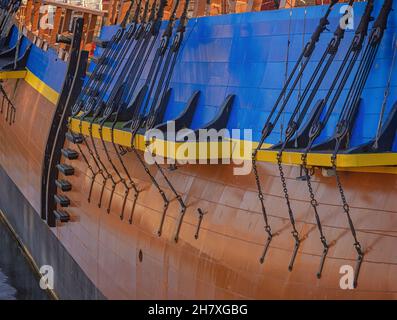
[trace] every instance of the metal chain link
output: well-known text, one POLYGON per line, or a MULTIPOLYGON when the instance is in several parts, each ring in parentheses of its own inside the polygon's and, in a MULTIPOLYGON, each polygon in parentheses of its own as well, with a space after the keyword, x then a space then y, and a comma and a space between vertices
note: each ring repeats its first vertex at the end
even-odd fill
POLYGON ((354 243, 353 245, 358 254, 357 258, 354 279, 354 288, 356 288, 359 274, 364 255, 361 245, 357 238, 356 231, 352 220, 350 214, 350 208, 347 202, 345 194, 340 179, 337 169, 336 162, 337 154, 336 156, 337 149, 331 157, 331 161, 332 167, 335 173, 336 181, 337 185, 341 198, 343 206, 342 206, 345 213, 347 217, 351 233, 354 239, 354 243))
MULTIPOLYGON (((79 151, 87 165, 88 169, 90 170, 92 174, 90 187, 87 199, 87 202, 91 203, 91 198, 93 187, 95 180, 96 176, 100 173, 104 179, 103 173, 94 158, 94 162, 97 167, 98 168, 96 172, 94 170, 89 161, 87 157, 78 143, 77 142, 77 146, 79 150, 79 151)), ((80 135, 81 135, 83 141, 86 146, 88 151, 92 153, 92 152, 88 146, 87 142, 84 135, 82 133, 82 119, 79 124, 80 135)), ((69 121, 69 131, 73 134, 71 130, 71 118, 69 121)))
POLYGON ((89 151, 90 156, 95 160, 96 159, 97 160, 97 164, 101 171, 102 172, 103 180, 102 188, 98 205, 98 207, 101 207, 102 200, 107 180, 111 179, 112 185, 111 187, 112 189, 110 196, 109 203, 108 201, 107 213, 110 213, 111 201, 112 203, 113 196, 115 189, 115 181, 113 177, 107 169, 100 157, 96 147, 92 133, 92 123, 91 121, 88 129, 91 140, 95 153, 95 156, 94 154, 89 146, 89 145, 85 138, 84 139, 86 145, 89 151))
MULTIPOLYGON (((149 176, 152 182, 153 183, 160 194, 164 202, 162 218, 157 232, 158 236, 161 236, 162 232, 163 225, 165 220, 166 213, 169 205, 169 201, 165 193, 161 188, 157 181, 151 173, 146 164, 143 160, 141 156, 140 156, 133 143, 131 143, 131 148, 134 153, 143 167, 145 171, 149 176)), ((130 223, 132 223, 132 219, 130 217, 130 223)), ((134 137, 134 135, 132 139, 131 141, 133 141, 134 137)))
POLYGON ((362 252, 361 245, 357 238, 356 231, 352 220, 350 214, 350 207, 348 203, 347 202, 343 187, 340 180, 340 177, 337 170, 336 163, 336 155, 331 156, 331 161, 332 167, 335 173, 336 181, 339 192, 341 197, 343 209, 347 216, 352 235, 354 239, 354 246, 356 249, 359 255, 360 255, 364 254, 362 252))
POLYGON ((262 212, 265 224, 265 230, 268 235, 268 237, 266 241, 262 255, 260 258, 260 263, 264 264, 265 257, 269 247, 270 243, 271 239, 272 241, 273 236, 270 225, 269 225, 267 213, 266 208, 264 202, 264 197, 258 172, 256 162, 256 152, 254 152, 252 156, 252 164, 256 183, 258 192, 258 197, 260 201, 262 210, 262 212))
POLYGON ((329 246, 325 236, 323 232, 321 221, 318 212, 317 208, 319 205, 317 199, 316 201, 311 181, 311 179, 308 167, 307 166, 307 153, 303 153, 301 158, 302 162, 302 166, 304 170, 306 178, 306 182, 307 184, 310 197, 310 203, 312 207, 314 212, 318 230, 319 230, 320 236, 320 240, 323 245, 323 252, 320 264, 319 270, 317 273, 317 278, 321 278, 322 271, 324 266, 326 256, 328 252, 329 248, 329 246))
MULTIPOLYGON (((130 192, 130 189, 134 189, 135 193, 134 196, 134 200, 131 211, 130 216, 132 216, 134 212, 139 192, 137 188, 135 183, 132 180, 128 174, 128 176, 130 181, 130 185, 127 184, 127 182, 122 176, 120 172, 115 165, 111 158, 105 142, 103 138, 103 131, 102 129, 103 125, 102 123, 99 127, 99 129, 100 139, 108 161, 111 165, 114 171, 118 177, 119 179, 115 183, 114 187, 119 184, 121 183, 124 187, 125 188, 121 211, 120 214, 120 219, 123 220, 124 218, 125 205, 126 205, 127 198, 130 192)), ((113 137, 112 135, 112 139, 113 141, 113 137)), ((124 165, 123 163, 123 167, 125 167, 124 165)))
POLYGON ((295 245, 294 249, 293 254, 290 261, 289 268, 288 266, 289 271, 292 271, 294 263, 300 244, 301 240, 300 239, 299 233, 296 228, 295 218, 292 209, 291 205, 285 177, 282 165, 282 150, 279 150, 281 151, 277 153, 277 162, 281 181, 284 195, 286 202, 290 221, 293 231, 291 232, 293 237, 295 241, 295 245))

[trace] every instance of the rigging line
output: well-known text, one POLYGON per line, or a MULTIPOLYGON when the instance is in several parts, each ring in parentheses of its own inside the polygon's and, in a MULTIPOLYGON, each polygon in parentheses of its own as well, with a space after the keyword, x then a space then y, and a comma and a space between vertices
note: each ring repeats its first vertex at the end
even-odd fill
MULTIPOLYGON (((162 232, 163 225, 165 220, 166 213, 168 209, 169 205, 169 201, 165 193, 160 186, 157 181, 151 173, 146 164, 136 149, 134 144, 132 142, 131 147, 131 148, 134 153, 143 167, 145 171, 149 176, 152 182, 153 183, 160 194, 164 202, 163 209, 160 226, 157 232, 158 236, 161 236, 162 232)), ((132 223, 132 217, 130 217, 130 223, 132 223)))
MULTIPOLYGON (((345 34, 345 30, 339 24, 323 55, 317 65, 304 90, 304 91, 291 115, 286 132, 286 138, 283 148, 286 145, 299 128, 311 105, 322 83, 326 76, 328 71, 331 66, 338 51, 345 34), (316 82, 308 98, 305 103, 306 97, 310 90, 315 80, 316 82), (302 103, 304 106, 300 114, 299 113, 302 103), (324 67, 323 64, 326 58, 329 57, 324 67), (320 75, 316 78, 321 68, 322 68, 320 75), (299 114, 298 120, 295 122, 295 118, 299 114)), ((346 10, 344 17, 346 17, 346 23, 350 11, 346 10)), ((342 64, 338 71, 338 75, 343 69, 344 65, 342 64)), ((351 7, 355 0, 349 0, 349 6, 351 7)), ((348 59, 348 55, 346 55, 344 61, 345 63, 348 59)), ((348 52, 350 52, 349 48, 348 52)))
MULTIPOLYGON (((91 172, 92 174, 91 178, 91 182, 87 199, 87 202, 91 203, 91 198, 94 182, 96 178, 98 174, 104 175, 103 174, 100 169, 94 158, 94 162, 97 168, 96 172, 90 163, 86 155, 83 151, 79 143, 76 143, 77 146, 81 155, 82 155, 84 161, 91 172)), ((86 145, 85 137, 82 133, 82 120, 80 120, 79 126, 80 134, 82 140, 86 145)), ((68 126, 69 133, 73 136, 74 136, 73 132, 71 130, 71 121, 72 117, 69 117, 68 126)))
MULTIPOLYGON (((80 135, 87 150, 89 154, 93 160, 97 168, 97 170, 94 175, 94 180, 93 178, 91 186, 90 188, 89 199, 91 199, 91 194, 94 181, 96 176, 99 174, 103 177, 102 183, 102 187, 98 204, 99 209, 100 208, 102 203, 102 198, 104 189, 106 184, 107 178, 98 162, 89 145, 86 138, 82 132, 82 123, 84 118, 80 117, 79 127, 80 133, 80 135)), ((87 156, 83 156, 83 158, 87 159, 87 163, 89 163, 87 158, 85 157, 87 156)), ((78 150, 82 152, 82 148, 78 148, 80 149, 78 150)))
MULTIPOLYGON (((105 142, 103 138, 103 129, 104 121, 101 121, 99 128, 100 139, 108 161, 111 165, 119 180, 115 183, 117 184, 122 183, 125 189, 124 195, 121 212, 120 215, 120 219, 123 220, 124 216, 124 211, 126 203, 127 198, 131 188, 135 192, 134 196, 134 200, 133 209, 134 211, 139 192, 135 183, 131 178, 129 174, 128 176, 130 184, 131 185, 128 185, 125 179, 124 179, 114 163, 111 158, 105 142)), ((116 148, 116 153, 119 157, 120 155, 116 148)), ((112 143, 114 142, 113 137, 112 135, 112 143)), ((112 193, 115 192, 113 188, 112 193)), ((123 167, 125 168, 124 164, 123 162, 123 167)))
MULTIPOLYGON (((293 13, 291 1, 287 1, 287 5, 288 3, 290 7, 289 14, 288 33, 287 44, 287 48, 285 64, 284 83, 284 87, 286 83, 288 78, 289 62, 290 49, 291 43, 291 31, 292 17, 293 13)), ((280 142, 282 141, 283 137, 282 138, 283 132, 283 126, 285 118, 283 113, 282 121, 280 123, 280 142)), ((284 97, 283 98, 285 103, 286 97, 284 93, 284 97)))
MULTIPOLYGON (((333 154, 331 156, 332 169, 334 170, 337 187, 341 198, 343 211, 346 215, 351 233, 354 241, 353 245, 357 253, 356 265, 353 285, 356 289, 360 270, 364 257, 364 253, 361 245, 357 237, 355 227, 350 215, 350 207, 347 201, 338 171, 337 170, 337 156, 343 140, 347 135, 349 130, 348 127, 348 121, 344 121, 345 119, 338 123, 336 128, 335 139, 335 146, 333 154)), ((392 0, 385 0, 380 13, 374 24, 374 28, 367 46, 371 46, 372 51, 367 61, 364 61, 365 69, 358 86, 353 94, 353 104, 358 103, 371 69, 384 34, 384 30, 386 29, 388 17, 392 9, 392 0)), ((347 98, 346 100, 342 112, 345 116, 351 116, 351 112, 345 110, 347 98)))
POLYGON ((303 74, 304 71, 316 47, 316 45, 320 38, 322 33, 324 32, 329 24, 328 18, 334 6, 339 0, 331 0, 330 4, 325 14, 321 19, 317 27, 313 33, 309 41, 304 48, 293 69, 286 83, 282 89, 267 119, 262 131, 262 135, 259 143, 255 151, 255 155, 262 146, 263 143, 267 136, 269 136, 283 111, 292 93, 303 74), (272 122, 272 118, 278 107, 285 93, 288 89, 289 84, 293 79, 296 72, 300 66, 303 61, 303 64, 300 69, 291 88, 289 88, 289 93, 287 97, 285 102, 281 105, 277 113, 276 117, 272 122))
POLYGON ((393 70, 395 63, 397 52, 397 40, 395 36, 393 40, 394 46, 393 55, 391 64, 390 71, 385 89, 384 96, 384 97, 379 118, 378 123, 376 135, 374 146, 374 149, 378 149, 378 143, 384 115, 388 98, 390 93, 391 82, 393 73, 393 70))
MULTIPOLYGON (((164 2, 160 2, 159 9, 159 13, 156 21, 146 33, 151 36, 152 40, 148 50, 146 52, 142 52, 143 57, 143 61, 136 62, 138 63, 135 67, 135 69, 139 68, 129 77, 126 80, 127 83, 132 83, 131 87, 129 84, 126 88, 129 90, 124 91, 122 99, 123 103, 128 103, 132 98, 136 88, 141 75, 147 63, 149 57, 152 52, 158 36, 165 6, 164 2)), ((156 53, 151 65, 147 78, 146 83, 148 83, 152 77, 154 70, 154 66, 157 65, 158 55, 158 47, 156 53)), ((149 41, 150 37, 146 39, 149 41)), ((168 24, 170 24, 171 18, 168 24)))
MULTIPOLYGON (((93 123, 98 116, 101 108, 99 107, 93 116, 89 123, 89 133, 94 151, 92 151, 85 137, 82 133, 82 121, 88 116, 91 111, 91 107, 83 113, 80 117, 80 132, 82 136, 83 141, 91 157, 95 163, 98 168, 98 172, 103 176, 103 182, 98 204, 99 209, 101 207, 103 195, 107 180, 111 179, 112 185, 112 190, 108 204, 107 212, 110 213, 111 204, 113 199, 113 195, 116 187, 116 182, 112 175, 107 169, 100 157, 93 137, 92 131, 92 127, 93 123)), ((145 10, 144 15, 146 16, 148 8, 148 1, 145 6, 145 10)), ((155 10, 153 8, 152 12, 155 10)), ((109 81, 110 86, 111 81, 109 81)))
MULTIPOLYGON (((117 112, 115 118, 112 124, 111 130, 112 138, 112 144, 116 152, 118 158, 129 181, 129 186, 122 177, 110 157, 101 132, 101 140, 109 161, 114 169, 115 169, 125 187, 125 193, 120 218, 123 219, 126 202, 130 189, 134 189, 135 193, 133 207, 132 205, 129 221, 131 224, 139 192, 126 167, 114 143, 114 128, 117 122, 117 112)), ((153 20, 155 16, 155 7, 157 2, 154 2, 152 6, 151 15, 149 19, 151 21, 145 28, 145 34, 142 39, 145 39, 140 46, 136 57, 140 56, 146 52, 147 42, 152 36, 155 36, 159 26, 165 5, 166 1, 162 1, 162 5, 159 9, 156 23, 153 25, 153 20)), ((106 108, 104 112, 104 116, 101 121, 100 126, 101 131, 105 121, 111 116, 113 108, 120 100, 121 94, 126 87, 125 82, 117 90, 116 94, 111 95, 115 98, 111 98, 112 102, 106 108)), ((139 67, 137 58, 136 58, 131 69, 132 71, 139 67)), ((150 55, 150 50, 146 53, 150 55)), ((130 75, 133 74, 130 70, 130 75)), ((126 80, 131 79, 131 76, 126 80)), ((99 115, 99 112, 95 113, 99 115)))
MULTIPOLYGON (((302 47, 304 47, 305 40, 307 17, 307 6, 305 6, 304 17, 303 31, 302 38, 302 47)), ((300 98, 302 83, 302 78, 299 83, 299 88, 298 101, 300 98)), ((296 136, 295 142, 295 146, 297 149, 298 145, 298 136, 296 136)), ((298 113, 300 116, 300 106, 299 109, 298 113)))
MULTIPOLYGON (((132 150, 137 157, 139 161, 148 175, 163 199, 164 203, 163 213, 162 216, 159 228, 157 232, 158 236, 161 236, 167 210, 169 205, 169 201, 165 193, 160 186, 154 177, 151 173, 148 167, 139 154, 139 152, 135 148, 135 144, 134 146, 135 140, 136 135, 139 129, 142 125, 144 120, 140 113, 138 112, 137 116, 132 119, 130 128, 131 134, 131 146, 132 150)), ((162 171, 160 167, 160 173, 162 171)), ((179 5, 179 0, 178 3, 179 5)))
MULTIPOLYGON (((107 180, 110 180, 112 184, 110 197, 108 202, 107 213, 110 213, 111 204, 112 202, 114 193, 116 186, 120 181, 116 181, 113 176, 107 168, 100 156, 93 136, 92 131, 93 122, 95 121, 96 117, 94 116, 89 122, 89 127, 88 129, 91 142, 92 146, 94 150, 95 156, 103 171, 106 178, 105 183, 105 185, 107 180)), ((101 198, 99 199, 102 199, 103 192, 101 194, 101 198)), ((102 137, 102 135, 100 132, 100 136, 102 137)))
MULTIPOLYGON (((160 7, 157 16, 155 14, 155 9, 157 2, 156 0, 152 6, 150 16, 145 26, 141 25, 135 37, 138 43, 135 45, 134 50, 130 56, 127 63, 129 69, 126 77, 120 77, 115 84, 110 96, 107 100, 105 108, 101 108, 101 113, 103 110, 103 118, 109 118, 115 107, 115 101, 120 101, 121 97, 117 97, 121 94, 123 98, 122 102, 125 102, 124 96, 129 88, 129 83, 140 76, 137 70, 142 64, 140 57, 149 55, 153 47, 153 45, 157 36, 159 20, 162 16, 163 7, 160 7), (152 45, 148 48, 149 43, 152 39, 152 45)), ((142 61, 146 63, 146 58, 142 61)), ((138 71, 142 72, 143 68, 138 71)))
MULTIPOLYGON (((309 134, 309 141, 305 152, 308 153, 317 137, 319 136, 324 126, 328 122, 333 110, 336 105, 345 86, 357 61, 359 55, 362 50, 364 40, 367 35, 369 23, 373 20, 371 15, 373 8, 373 1, 369 1, 367 5, 363 16, 357 29, 351 45, 340 67, 336 77, 335 77, 327 94, 324 100, 322 101, 321 110, 325 107, 329 100, 338 81, 352 52, 354 52, 352 59, 350 60, 342 78, 339 83, 335 93, 324 117, 320 120, 323 112, 319 112, 310 129, 309 134)), ((348 100, 358 84, 361 75, 362 75, 365 63, 368 59, 371 47, 369 44, 367 44, 363 54, 363 56, 355 75, 348 93, 348 100)), ((369 38, 368 43, 371 42, 369 38)))
MULTIPOLYGON (((360 63, 359 69, 353 81, 353 84, 349 90, 348 97, 345 101, 342 110, 346 110, 347 105, 352 104, 357 102, 360 97, 361 93, 369 74, 371 66, 372 65, 377 52, 379 48, 379 45, 384 33, 384 29, 386 28, 387 20, 389 14, 391 9, 392 1, 390 0, 386 0, 377 19, 374 23, 374 25, 365 50, 364 56, 360 63)), ((335 96, 326 115, 324 123, 328 120, 331 114, 332 110, 336 103, 339 97, 340 93, 338 91, 339 95, 335 96)))
MULTIPOLYGON (((158 101, 158 106, 155 106, 154 112, 151 117, 148 118, 146 124, 146 130, 151 129, 155 123, 155 119, 157 118, 157 111, 161 108, 159 107, 164 100, 168 90, 170 81, 172 76, 176 61, 184 36, 188 19, 187 16, 187 12, 190 0, 185 0, 185 3, 182 15, 181 15, 177 31, 175 36, 171 47, 168 52, 169 56, 173 55, 170 67, 167 74, 164 86, 163 93, 158 101)), ((171 183, 169 179, 165 174, 163 170, 154 157, 153 156, 154 163, 175 196, 181 207, 179 220, 178 221, 174 239, 175 242, 178 242, 180 232, 184 216, 186 212, 187 207, 184 201, 180 195, 171 183)), ((163 85, 161 78, 159 81, 158 88, 163 85)), ((164 68, 167 67, 166 72, 168 68, 168 66, 165 62, 164 68)))
MULTIPOLYGON (((119 177, 119 181, 124 185, 125 189, 120 219, 124 219, 124 213, 126 202, 130 189, 134 189, 134 201, 131 210, 129 221, 132 223, 132 219, 139 193, 139 191, 135 183, 132 179, 118 151, 114 141, 114 129, 117 122, 120 110, 124 104, 124 100, 123 98, 124 94, 128 88, 125 81, 118 89, 110 104, 106 106, 103 117, 100 121, 100 137, 108 160, 119 177), (112 144, 116 152, 116 154, 129 181, 129 186, 124 178, 122 178, 121 174, 110 157, 106 144, 103 139, 102 130, 105 123, 112 115, 112 111, 117 103, 119 106, 113 120, 111 127, 111 136, 112 144), (122 103, 119 101, 123 99, 122 103)), ((146 35, 154 38, 152 42, 154 44, 158 32, 159 24, 161 23, 163 11, 165 6, 165 0, 160 5, 156 22, 148 25, 145 29, 146 34, 144 38, 146 39, 146 35)), ((138 68, 138 65, 134 64, 139 60, 136 58, 132 69, 138 68)), ((146 52, 140 51, 137 55, 137 57, 146 52)), ((153 3, 152 9, 154 9, 157 3, 157 1, 153 3)), ((126 80, 128 83, 131 79, 129 75, 126 80)), ((135 74, 135 78, 139 78, 139 74, 135 74)), ((147 53, 147 54, 148 56, 151 51, 151 47, 147 53)), ((154 11, 152 11, 153 15, 154 18, 154 11)), ((145 64, 146 60, 142 63, 145 64)))
MULTIPOLYGON (((114 193, 116 187, 119 183, 123 183, 126 189, 125 192, 125 197, 123 201, 124 203, 129 192, 128 184, 122 182, 126 181, 121 177, 120 173, 112 161, 110 157, 105 143, 103 139, 102 129, 105 121, 101 121, 99 125, 99 129, 100 139, 104 148, 106 156, 108 160, 115 172, 119 179, 116 181, 114 177, 106 167, 105 163, 101 159, 94 140, 92 132, 92 127, 94 122, 98 117, 100 113, 103 108, 103 106, 99 107, 92 118, 89 123, 89 133, 96 158, 102 167, 108 181, 109 178, 112 184, 110 196, 107 209, 107 213, 110 213, 111 205, 113 199, 114 193)), ((154 13, 156 4, 156 0, 152 6, 151 15, 150 19, 154 18, 154 13)), ((124 213, 124 206, 123 210, 120 216, 121 219, 123 219, 124 213)), ((135 199, 138 197, 136 195, 135 199)), ((135 205, 132 207, 135 208, 135 205)))
POLYGON ((109 78, 105 77, 104 82, 100 81, 103 75, 107 75, 112 68, 117 68, 118 57, 123 55, 128 45, 128 41, 131 37, 131 36, 135 31, 142 0, 139 0, 136 9, 132 24, 130 26, 127 32, 124 32, 126 23, 132 7, 132 2, 121 24, 122 28, 117 31, 110 41, 109 45, 107 46, 99 59, 98 63, 95 67, 88 80, 85 84, 72 109, 72 115, 75 116, 83 108, 84 104, 90 96, 97 95, 101 86, 104 86, 109 78), (112 64, 113 59, 116 61, 116 65, 112 64), (119 50, 120 45, 123 47, 119 50), (94 85, 92 83, 96 81, 94 85))
MULTIPOLYGON (((163 34, 160 45, 156 53, 156 59, 157 57, 156 65, 152 64, 151 75, 149 71, 150 78, 149 75, 145 84, 149 86, 149 89, 146 95, 146 99, 144 101, 144 105, 142 113, 145 117, 149 102, 150 98, 155 87, 157 81, 157 85, 154 97, 158 97, 158 89, 161 85, 163 80, 164 69, 161 75, 159 80, 157 80, 158 75, 160 71, 164 56, 167 51, 174 26, 174 22, 176 18, 176 11, 181 0, 177 0, 174 6, 170 17, 169 22, 163 34)), ((169 62, 169 55, 168 53, 163 69, 167 66, 169 62)), ((136 112, 140 112, 140 108, 136 108, 136 112)), ((154 100, 153 104, 156 102, 154 100)))
MULTIPOLYGON (((132 63, 135 59, 137 50, 142 47, 142 40, 145 34, 144 30, 146 26, 149 22, 153 15, 154 8, 152 7, 151 13, 150 17, 147 17, 148 11, 148 2, 146 2, 143 15, 144 22, 138 26, 138 27, 134 32, 133 36, 131 37, 134 44, 133 48, 127 60, 124 65, 128 67, 126 74, 127 74, 133 69, 131 69, 134 64, 132 63)), ((87 115, 96 110, 97 111, 101 111, 101 106, 106 96, 108 90, 113 82, 114 78, 122 64, 123 63, 117 63, 115 68, 112 73, 108 75, 109 81, 105 82, 103 87, 101 91, 101 95, 89 100, 91 101, 84 106, 84 113, 87 115)), ((124 78, 124 75, 120 75, 117 79, 110 96, 107 100, 113 99, 114 92, 116 91, 121 84, 124 78)))
MULTIPOLYGON (((290 97, 287 97, 280 109, 276 117, 276 121, 271 122, 271 120, 288 88, 288 87, 299 67, 300 67, 292 89, 289 91, 291 93, 302 75, 305 68, 310 59, 318 41, 319 41, 321 35, 325 30, 328 24, 329 24, 328 17, 333 7, 338 1, 332 0, 325 14, 321 19, 317 27, 313 33, 309 42, 304 47, 296 63, 278 97, 269 115, 263 128, 261 137, 257 147, 254 150, 252 154, 252 166, 254 173, 258 193, 258 197, 260 201, 265 224, 265 230, 268 235, 267 241, 265 243, 263 253, 259 261, 263 263, 271 241, 273 237, 269 223, 266 208, 264 202, 264 197, 261 185, 258 171, 256 161, 257 154, 263 145, 265 139, 269 136, 285 106, 290 97)), ((296 241, 296 247, 299 247, 299 239, 295 231, 293 235, 296 241)), ((283 185, 285 185, 285 177, 281 169, 281 177, 283 185)), ((290 263, 290 268, 294 260, 297 253, 295 253, 290 263)), ((293 217, 289 220, 295 225, 293 217)), ((281 162, 281 157, 279 157, 277 162, 281 162)), ((289 198, 286 196, 287 203, 289 203, 289 198)))
POLYGON ((350 230, 354 240, 354 247, 357 252, 357 259, 355 271, 353 285, 355 289, 357 287, 358 279, 359 274, 362 262, 363 262, 364 254, 360 243, 357 238, 356 231, 352 220, 350 214, 350 208, 347 202, 341 182, 336 163, 337 155, 339 144, 337 144, 334 153, 331 158, 332 167, 334 171, 337 185, 341 198, 343 206, 342 207, 347 217, 350 230))
MULTIPOLYGON (((307 165, 307 156, 309 151, 311 147, 310 143, 307 149, 306 149, 301 158, 302 162, 302 166, 304 170, 305 174, 305 178, 307 185, 310 197, 310 205, 312 206, 316 221, 317 227, 319 231, 320 235, 320 240, 323 245, 323 252, 322 257, 320 263, 319 271, 317 273, 317 278, 320 278, 321 276, 325 261, 329 248, 329 246, 323 232, 321 221, 318 212, 317 208, 319 204, 315 197, 311 182, 311 177, 307 165)), ((371 19, 371 14, 373 7, 373 1, 369 1, 367 5, 365 14, 364 14, 360 23, 361 27, 357 28, 356 34, 341 65, 338 70, 335 78, 331 85, 331 87, 325 100, 329 99, 330 94, 333 90, 344 69, 347 62, 353 50, 354 46, 358 44, 357 40, 361 39, 367 32, 368 24, 371 19), (364 26, 367 26, 364 28, 360 28, 364 26)), ((357 50, 353 56, 350 64, 346 70, 343 78, 347 80, 346 76, 350 75, 353 65, 354 65, 360 50, 357 50)), ((302 115, 300 115, 298 122, 303 121, 302 115)), ((340 84, 344 84, 344 80, 342 79, 340 84)), ((353 5, 352 1, 349 5, 353 5)))
MULTIPOLYGON (((144 168, 146 172, 150 177, 150 178, 162 197, 164 202, 164 209, 159 228, 157 232, 158 236, 161 236, 162 232, 163 225, 165 220, 166 212, 168 208, 169 202, 164 192, 161 188, 145 163, 139 155, 139 154, 135 148, 134 143, 135 137, 139 129, 143 123, 143 117, 138 116, 138 118, 131 122, 131 143, 133 150, 139 161, 144 168)), ((157 161, 154 161, 159 171, 164 177, 167 183, 173 188, 170 189, 174 192, 175 190, 170 182, 165 175, 161 167, 159 168, 157 161)), ((181 207, 181 212, 180 223, 183 217, 187 207, 181 207)), ((174 239, 177 243, 178 237, 181 222, 178 227, 177 232, 174 239)), ((182 14, 180 25, 183 20, 185 24, 185 17, 182 21, 182 17, 184 17, 184 14, 182 14)), ((187 3, 184 10, 185 14, 186 14, 187 3)), ((182 199, 179 197, 181 196, 177 197, 178 201, 182 199)), ((184 28, 180 30, 184 32, 184 28)), ((182 37, 179 38, 182 40, 182 37)))
MULTIPOLYGON (((114 129, 118 120, 120 110, 123 106, 125 102, 123 98, 124 94, 128 88, 125 82, 119 89, 117 93, 110 106, 107 106, 104 112, 104 116, 101 122, 101 130, 106 120, 110 117, 115 105, 120 104, 114 116, 114 119, 111 125, 111 141, 119 161, 129 181, 129 186, 124 178, 123 180, 120 173, 119 176, 121 180, 125 187, 125 191, 120 218, 123 219, 124 215, 124 211, 126 202, 130 189, 134 189, 135 192, 134 197, 134 201, 132 206, 130 215, 129 222, 132 223, 133 215, 138 197, 139 191, 135 183, 132 179, 122 158, 115 144, 114 137, 114 129), (123 99, 122 103, 120 103, 120 99, 123 99)), ((159 6, 157 18, 156 22, 146 28, 147 34, 153 37, 158 37, 157 36, 165 6, 166 1, 162 1, 159 6)), ((110 158, 107 148, 102 136, 101 135, 101 140, 109 161, 113 167, 113 168, 117 170, 113 162, 110 158)), ((147 58, 152 50, 153 44, 147 53, 146 58, 142 64, 140 70, 142 70, 142 66, 146 65, 147 58)), ((140 71, 134 76, 137 80, 141 71, 140 71)), ((156 39, 154 38, 152 42, 154 44, 156 39)), ((130 77, 128 77, 126 81, 129 82, 130 77)), ((152 5, 154 6, 157 2, 152 5)), ((138 67, 137 65, 135 69, 138 67)))

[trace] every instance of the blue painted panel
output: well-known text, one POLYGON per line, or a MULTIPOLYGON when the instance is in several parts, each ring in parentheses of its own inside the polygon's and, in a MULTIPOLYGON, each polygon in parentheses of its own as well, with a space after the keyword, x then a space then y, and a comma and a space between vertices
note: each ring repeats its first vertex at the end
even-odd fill
MULTIPOLYGON (((259 140, 262 128, 278 96, 288 74, 292 69, 300 54, 304 45, 309 39, 319 20, 325 13, 327 6, 313 7, 229 15, 191 19, 187 27, 186 36, 178 57, 171 83, 173 90, 164 120, 174 119, 184 108, 186 103, 195 90, 201 90, 197 111, 193 118, 192 129, 199 128, 212 119, 228 94, 232 93, 236 95, 227 128, 253 129, 253 140, 259 140)), ((352 138, 352 145, 360 144, 374 136, 384 96, 386 82, 392 69, 392 85, 387 103, 387 113, 397 99, 397 63, 392 67, 392 44, 397 40, 397 11, 393 11, 390 17, 388 26, 363 93, 363 99, 352 138)), ((341 15, 339 11, 341 3, 331 13, 329 30, 323 34, 301 81, 293 93, 292 98, 272 133, 266 142, 271 143, 279 142, 299 95, 303 90, 314 69, 321 57, 339 22, 341 15)), ((354 35, 354 31, 348 30, 328 73, 315 97, 314 102, 326 95, 354 35)), ((332 135, 346 94, 353 82, 349 79, 330 120, 317 142, 323 141, 332 135)), ((364 10, 366 3, 354 3, 355 21, 357 25, 364 10)), ((118 27, 104 27, 101 38, 109 39, 118 27)), ((376 2, 374 16, 378 14, 382 3, 376 2)), ((147 77, 148 66, 142 76, 141 81, 147 77)))
POLYGON ((17 41, 18 37, 18 28, 14 25, 13 25, 10 32, 11 32, 11 35, 9 44, 9 48, 10 48, 14 47, 17 41))
POLYGON ((59 58, 54 50, 50 49, 48 51, 44 51, 36 46, 34 44, 31 49, 29 57, 27 63, 27 68, 33 73, 41 80, 57 92, 61 91, 64 79, 66 74, 67 68, 67 63, 59 58))

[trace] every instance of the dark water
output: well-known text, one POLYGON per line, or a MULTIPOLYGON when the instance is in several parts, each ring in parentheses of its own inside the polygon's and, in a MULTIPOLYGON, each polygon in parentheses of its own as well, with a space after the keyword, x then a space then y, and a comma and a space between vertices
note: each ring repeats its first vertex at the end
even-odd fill
POLYGON ((42 290, 39 285, 39 279, 26 258, 18 244, 2 220, 0 218, 0 300, 22 300, 26 299, 43 300, 47 300, 50 298, 46 291, 42 290))

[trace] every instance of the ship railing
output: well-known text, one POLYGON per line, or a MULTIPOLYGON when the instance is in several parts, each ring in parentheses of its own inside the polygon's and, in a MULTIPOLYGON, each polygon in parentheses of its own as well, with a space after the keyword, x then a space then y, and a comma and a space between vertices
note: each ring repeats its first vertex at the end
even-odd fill
POLYGON ((102 26, 107 17, 107 11, 94 9, 73 4, 50 0, 28 0, 21 7, 18 12, 16 19, 20 29, 24 29, 26 35, 30 39, 38 46, 46 50, 51 47, 57 50, 60 58, 67 60, 70 44, 66 39, 71 38, 73 23, 76 19, 82 17, 84 20, 83 34, 81 44, 81 48, 89 51, 93 50, 93 41, 95 37, 99 35, 102 26), (58 40, 63 39, 63 41, 58 40))

